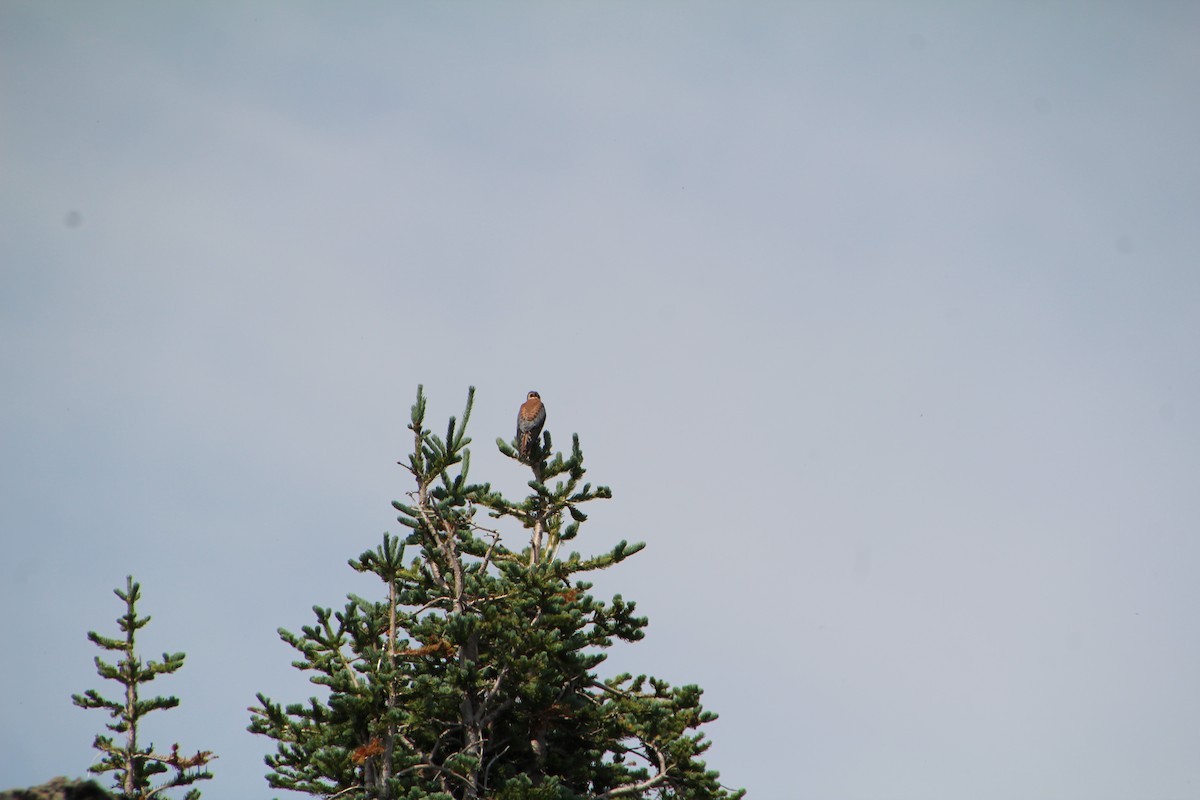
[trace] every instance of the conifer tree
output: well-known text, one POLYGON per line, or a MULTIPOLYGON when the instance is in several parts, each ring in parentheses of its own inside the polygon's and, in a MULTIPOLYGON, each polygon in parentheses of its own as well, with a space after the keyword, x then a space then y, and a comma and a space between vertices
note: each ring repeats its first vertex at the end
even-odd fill
MULTIPOLYGON (((122 657, 113 665, 96 656, 95 661, 98 675, 121 684, 123 690, 121 700, 108 700, 93 689, 71 698, 81 708, 106 710, 115 721, 105 725, 108 729, 125 737, 120 745, 110 736, 96 735, 93 745, 104 757, 89 770, 98 775, 113 771, 114 791, 121 800, 148 800, 171 788, 191 785, 200 780, 212 779, 206 764, 217 757, 210 751, 199 751, 193 756, 180 755, 178 743, 166 754, 155 752, 152 745, 142 748, 138 744, 139 727, 143 718, 152 711, 179 706, 179 698, 158 696, 147 699, 140 697, 140 688, 160 675, 171 674, 183 667, 185 653, 163 654, 161 661, 142 661, 135 649, 136 632, 150 623, 150 617, 137 617, 136 604, 141 597, 140 586, 128 575, 125 592, 114 588, 114 593, 125 602, 126 612, 116 620, 125 638, 119 639, 105 637, 93 631, 88 633, 88 639, 104 650, 119 653, 122 657), (174 770, 174 774, 156 784, 151 779, 174 770)), ((197 788, 185 793, 185 800, 197 800, 202 795, 197 788)))
POLYGON ((442 438, 425 428, 426 398, 420 386, 411 416, 413 451, 402 464, 414 478, 415 488, 394 505, 409 533, 402 539, 385 534, 382 543, 348 562, 355 571, 374 575, 381 582, 379 600, 350 595, 341 611, 314 606, 316 621, 296 634, 280 628, 280 637, 300 654, 294 664, 325 690, 304 703, 280 704, 259 693, 248 730, 276 740, 276 752, 266 757, 271 787, 348 800, 543 800, 639 798, 734 800, 745 793, 725 789, 700 758, 710 744, 697 729, 716 717, 700 706, 701 689, 628 673, 601 680, 594 672, 615 640, 638 642, 647 623, 619 594, 606 603, 594 597, 582 575, 620 563, 645 546, 624 542, 593 558, 560 549, 579 535, 586 503, 611 497, 609 488, 586 483, 579 437, 574 435, 570 454, 554 453, 548 430, 523 462, 514 445, 498 438, 499 450, 533 475, 525 499, 510 501, 485 483, 470 483, 467 426, 475 393, 470 389, 461 423, 452 417, 442 438), (519 550, 506 544, 498 528, 516 522, 529 538, 519 550))

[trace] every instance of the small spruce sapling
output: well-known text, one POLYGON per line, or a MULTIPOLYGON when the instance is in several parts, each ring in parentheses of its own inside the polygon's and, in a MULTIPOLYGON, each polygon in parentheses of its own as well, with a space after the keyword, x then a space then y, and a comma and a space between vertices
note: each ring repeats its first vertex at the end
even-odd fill
MULTIPOLYGON (((113 665, 96 656, 95 661, 98 674, 105 679, 116 681, 124 688, 121 700, 107 699, 94 690, 72 696, 73 702, 84 709, 105 709, 115 721, 105 725, 114 733, 124 735, 124 741, 118 745, 111 736, 97 735, 92 746, 104 755, 89 771, 99 775, 113 771, 114 789, 121 800, 149 800, 165 790, 213 778, 206 765, 216 757, 211 751, 199 751, 191 756, 182 755, 176 743, 167 754, 155 753, 152 745, 142 748, 138 745, 139 723, 151 711, 179 706, 179 698, 158 696, 145 700, 139 696, 139 688, 162 674, 171 674, 183 667, 185 653, 163 654, 162 661, 142 661, 135 651, 135 633, 147 625, 151 618, 136 616, 136 603, 141 598, 140 585, 128 575, 125 592, 114 588, 114 592, 126 605, 126 613, 117 619, 124 639, 107 638, 93 631, 88 633, 88 639, 103 649, 121 654, 120 660, 113 665), (150 779, 172 770, 175 774, 155 784, 150 779)), ((201 794, 198 789, 190 789, 183 800, 198 800, 201 794)))

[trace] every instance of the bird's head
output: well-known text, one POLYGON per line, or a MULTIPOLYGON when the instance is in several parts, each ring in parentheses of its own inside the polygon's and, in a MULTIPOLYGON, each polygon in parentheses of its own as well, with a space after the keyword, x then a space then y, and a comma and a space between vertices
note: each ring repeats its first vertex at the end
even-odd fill
POLYGON ((536 391, 530 391, 527 395, 527 399, 531 400, 536 399, 540 400, 540 394, 536 391))

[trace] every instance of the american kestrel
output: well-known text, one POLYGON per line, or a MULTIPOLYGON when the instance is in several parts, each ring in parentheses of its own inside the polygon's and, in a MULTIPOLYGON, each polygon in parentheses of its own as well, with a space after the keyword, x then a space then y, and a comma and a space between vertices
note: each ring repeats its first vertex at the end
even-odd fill
POLYGON ((517 424, 518 449, 521 459, 527 461, 540 436, 546 417, 546 411, 538 392, 530 390, 526 400, 519 409, 517 424))

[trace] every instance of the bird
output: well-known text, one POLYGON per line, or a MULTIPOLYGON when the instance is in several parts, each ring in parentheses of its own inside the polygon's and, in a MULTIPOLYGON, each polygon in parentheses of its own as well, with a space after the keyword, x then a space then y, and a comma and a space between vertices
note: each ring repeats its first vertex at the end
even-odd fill
POLYGON ((517 420, 517 430, 518 450, 522 460, 527 461, 539 438, 546 418, 546 410, 537 391, 529 391, 525 402, 520 407, 517 420))

